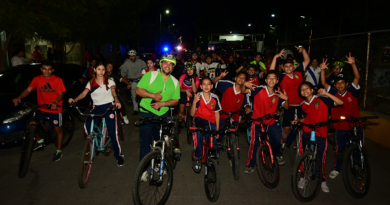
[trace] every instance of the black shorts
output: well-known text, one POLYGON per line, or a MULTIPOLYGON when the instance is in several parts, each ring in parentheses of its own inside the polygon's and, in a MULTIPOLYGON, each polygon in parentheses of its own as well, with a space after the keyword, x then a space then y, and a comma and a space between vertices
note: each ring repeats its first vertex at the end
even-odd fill
POLYGON ((290 106, 288 110, 284 109, 283 119, 282 123, 282 127, 291 127, 292 124, 291 121, 295 120, 295 114, 297 114, 297 119, 302 118, 302 110, 301 106, 290 106))

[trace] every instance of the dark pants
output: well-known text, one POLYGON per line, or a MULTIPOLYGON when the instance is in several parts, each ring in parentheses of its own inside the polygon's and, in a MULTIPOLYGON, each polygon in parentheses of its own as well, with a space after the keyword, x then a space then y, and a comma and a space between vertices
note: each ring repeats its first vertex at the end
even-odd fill
MULTIPOLYGON (((108 132, 111 138, 111 142, 114 149, 114 156, 118 159, 123 158, 123 156, 121 152, 121 146, 119 138, 117 123, 117 116, 115 112, 111 110, 104 116, 108 132)), ((113 103, 106 103, 108 104, 100 105, 95 105, 92 110, 90 114, 101 114, 105 112, 112 104, 113 103)), ((84 129, 86 136, 90 133, 92 117, 88 117, 85 122, 84 125, 84 129)), ((94 120, 94 124, 97 125, 100 123, 101 118, 99 117, 95 117, 94 120)))
MULTIPOLYGON (((342 130, 336 129, 335 132, 336 144, 334 152, 334 165, 332 170, 335 170, 339 172, 341 171, 342 159, 341 157, 336 157, 344 153, 347 142, 349 142, 349 130, 342 130)), ((362 126, 357 128, 357 133, 358 135, 361 139, 363 143, 363 147, 364 145, 364 134, 362 126)))
MULTIPOLYGON (((327 142, 327 138, 325 137, 319 137, 317 135, 315 140, 317 144, 317 156, 320 160, 322 164, 323 180, 323 181, 327 181, 326 168, 326 160, 327 142)), ((306 145, 307 142, 310 141, 311 133, 306 132, 302 131, 301 134, 301 138, 300 143, 301 141, 300 148, 300 155, 305 151, 306 145)))
MULTIPOLYGON (((274 157, 278 157, 282 156, 281 145, 281 140, 283 132, 282 128, 281 128, 280 124, 275 122, 274 124, 270 125, 264 125, 265 127, 264 128, 268 134, 269 142, 271 146, 274 157)), ((248 167, 254 167, 256 163, 256 158, 257 150, 260 144, 259 136, 261 132, 261 128, 260 124, 256 124, 252 123, 251 132, 251 138, 249 150, 248 155, 248 159, 246 163, 247 168, 248 167)))
MULTIPOLYGON (((222 119, 221 117, 220 121, 219 130, 225 130, 228 123, 228 122, 226 121, 230 119, 222 119)), ((219 143, 221 142, 222 144, 225 136, 225 133, 223 132, 222 131, 219 135, 219 139, 217 139, 217 142, 219 143)), ((237 127, 238 125, 238 121, 233 121, 232 124, 233 126, 237 127)))
MULTIPOLYGON (((145 121, 140 127, 140 162, 150 151, 150 146, 153 142, 153 140, 159 140, 159 133, 160 127, 157 125, 147 121, 145 121)), ((155 118, 159 118, 159 119, 168 117, 168 112, 161 116, 158 116, 152 113, 148 112, 149 113, 144 112, 140 112, 141 117, 155 118)))
MULTIPOLYGON (((193 133, 194 147, 195 151, 194 156, 196 158, 201 158, 203 153, 203 136, 204 134, 200 132, 195 132, 193 133)), ((207 128, 215 131, 216 127, 215 123, 212 123, 206 120, 199 117, 195 117, 193 120, 194 125, 199 128, 207 128)), ((212 142, 214 149, 217 149, 217 143, 216 145, 215 135, 213 138, 213 142, 212 142)), ((207 143, 208 143, 210 136, 210 134, 206 134, 205 138, 207 143)))

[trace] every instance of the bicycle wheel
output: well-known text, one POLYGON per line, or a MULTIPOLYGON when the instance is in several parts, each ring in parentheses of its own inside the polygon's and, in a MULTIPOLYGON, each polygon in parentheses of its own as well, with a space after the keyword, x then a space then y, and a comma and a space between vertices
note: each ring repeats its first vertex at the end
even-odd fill
POLYGON ((168 156, 166 154, 163 161, 164 165, 163 174, 160 180, 160 166, 162 161, 161 157, 161 153, 158 151, 154 151, 149 153, 142 159, 137 168, 133 186, 133 199, 136 205, 145 204, 165 204, 169 197, 173 184, 173 170, 171 162, 168 156), (141 177, 146 174, 145 178, 141 177))
POLYGON ((272 165, 271 156, 271 151, 267 145, 268 144, 263 144, 258 148, 256 158, 256 166, 258 175, 263 184, 268 188, 272 189, 277 187, 279 182, 280 177, 279 166, 276 160, 276 158, 274 155, 274 162, 272 165))
MULTIPOLYGON (((62 120, 62 127, 63 135, 62 148, 65 148, 70 142, 72 138, 74 133, 75 125, 73 113, 72 114, 69 110, 65 109, 64 111, 63 109, 62 120)), ((54 137, 55 136, 54 140, 54 144, 57 148, 57 138, 55 132, 53 128, 54 137)))
POLYGON ((83 146, 81 160, 80 164, 81 166, 79 171, 78 180, 78 184, 81 189, 85 188, 86 187, 89 180, 92 168, 92 163, 96 153, 95 152, 93 140, 89 137, 87 137, 85 141, 83 146))
POLYGON ((209 201, 214 202, 218 200, 220 194, 221 184, 219 169, 217 162, 215 159, 210 159, 205 167, 205 171, 204 184, 206 195, 209 201))
POLYGON ((235 134, 230 134, 229 138, 230 140, 230 146, 229 146, 231 150, 230 151, 230 157, 233 174, 235 180, 238 180, 239 178, 239 174, 238 149, 238 136, 234 135, 235 134))
POLYGON ((371 173, 369 163, 365 154, 363 152, 363 156, 361 159, 361 153, 358 146, 354 145, 347 149, 344 154, 342 164, 342 174, 344 185, 347 190, 349 194, 355 198, 362 198, 366 196, 369 190, 371 182, 371 173))
POLYGON ((290 159, 291 167, 293 167, 295 163, 295 162, 299 156, 299 133, 301 132, 297 132, 297 135, 294 140, 292 144, 291 143, 289 150, 290 148, 290 159))
POLYGON ((192 122, 191 118, 192 119, 190 115, 190 111, 188 109, 187 112, 186 120, 187 132, 187 142, 190 146, 192 142, 192 134, 193 134, 191 130, 190 129, 191 125, 192 127, 192 122))
POLYGON ((35 127, 28 127, 25 133, 24 132, 24 137, 21 148, 21 156, 19 164, 18 178, 24 178, 28 170, 33 150, 34 143, 35 141, 34 139, 36 134, 35 131, 35 127))
POLYGON ((323 176, 322 171, 322 166, 319 158, 316 156, 314 160, 312 156, 314 154, 311 152, 304 152, 296 161, 293 167, 292 178, 292 183, 291 183, 294 196, 301 202, 308 202, 313 200, 317 195, 319 191, 323 176), (302 183, 299 183, 302 178, 302 183), (298 185, 302 185, 299 188, 298 185))

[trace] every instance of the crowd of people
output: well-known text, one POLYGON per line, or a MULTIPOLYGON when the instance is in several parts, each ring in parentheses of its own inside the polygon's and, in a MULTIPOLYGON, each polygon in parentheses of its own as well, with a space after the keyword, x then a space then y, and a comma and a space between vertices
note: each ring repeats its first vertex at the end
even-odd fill
MULTIPOLYGON (((206 127, 217 131, 225 129, 227 120, 232 120, 234 126, 239 124, 239 113, 235 114, 229 119, 227 115, 220 112, 233 112, 241 110, 253 118, 257 118, 282 110, 283 120, 268 119, 264 121, 274 155, 279 165, 285 164, 283 157, 283 144, 290 134, 292 125, 300 122, 311 124, 327 121, 330 109, 332 118, 343 116, 360 117, 356 96, 359 89, 358 83, 360 76, 353 57, 349 54, 344 62, 337 61, 333 63, 332 71, 326 74, 329 64, 323 59, 310 58, 304 47, 295 47, 303 57, 303 62, 297 62, 291 54, 284 49, 275 55, 266 57, 264 62, 262 53, 256 53, 252 60, 240 55, 193 52, 188 57, 182 53, 173 53, 164 55, 159 59, 155 59, 150 56, 144 61, 139 58, 135 50, 128 51, 128 56, 117 72, 113 72, 114 63, 110 61, 102 62, 91 56, 90 66, 79 80, 85 85, 85 90, 74 99, 68 99, 70 103, 83 99, 89 92, 93 102, 92 113, 100 113, 113 104, 120 109, 120 116, 112 111, 106 115, 107 127, 111 137, 118 166, 123 166, 124 159, 118 138, 116 117, 121 117, 125 124, 129 123, 123 100, 120 95, 125 91, 128 95, 127 99, 133 106, 133 116, 139 115, 151 118, 167 118, 169 107, 178 106, 178 116, 185 116, 185 105, 188 101, 193 102, 190 111, 195 127, 206 127), (350 82, 342 71, 345 64, 349 64, 354 74, 354 79, 350 82)), ((65 92, 61 80, 52 75, 54 69, 52 63, 44 61, 41 68, 43 75, 36 77, 31 84, 14 102, 16 106, 22 97, 26 97, 34 88, 39 88, 50 80, 50 85, 58 85, 55 93, 47 93, 38 89, 38 104, 51 104, 50 108, 42 108, 42 112, 49 113, 50 120, 56 127, 61 127, 61 111, 55 106, 62 103, 62 93, 65 92)), ((260 124, 254 121, 248 128, 249 150, 245 173, 253 173, 256 161, 256 152, 259 146, 260 124)), ((158 136, 158 128, 150 123, 145 123, 140 126, 140 161, 148 153, 152 142, 158 136)), ((327 128, 323 127, 316 130, 316 140, 318 147, 318 156, 322 161, 324 172, 321 188, 325 192, 329 192, 325 169, 327 145, 327 128)), ((203 133, 197 132, 193 136, 194 150, 192 168, 197 174, 202 170, 201 161, 203 133)), ((353 126, 345 122, 335 123, 337 139, 335 155, 344 151, 348 130, 353 126)), ((332 171, 328 176, 335 179, 341 170, 341 160, 336 160, 332 171)), ((303 151, 311 130, 304 126, 301 138, 303 151)), ((220 147, 224 137, 222 132, 214 138, 215 147, 220 147)), ((58 161, 62 156, 60 146, 52 161, 58 161)), ((85 124, 85 135, 89 132, 90 117, 85 124)), ((359 124, 359 134, 363 138, 363 129, 359 124)), ((142 178, 146 179, 148 174, 145 170, 142 178)), ((40 147, 42 142, 38 140, 36 148, 40 147)))

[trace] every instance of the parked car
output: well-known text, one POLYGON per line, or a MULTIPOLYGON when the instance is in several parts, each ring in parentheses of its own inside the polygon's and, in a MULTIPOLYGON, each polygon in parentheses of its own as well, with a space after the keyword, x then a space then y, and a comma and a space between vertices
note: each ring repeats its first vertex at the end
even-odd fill
MULTIPOLYGON (((32 109, 28 107, 21 107, 19 106, 15 107, 12 100, 20 95, 29 85, 35 76, 41 75, 40 64, 32 64, 28 65, 22 65, 14 67, 0 73, 0 145, 6 145, 20 142, 23 136, 23 133, 27 124, 28 119, 30 119, 32 114, 32 109)), ((54 70, 53 74, 61 78, 62 78, 66 91, 63 100, 65 105, 70 97, 74 98, 76 96, 84 89, 78 80, 82 75, 85 70, 85 68, 81 66, 72 64, 54 64, 54 70)), ((25 98, 21 100, 25 102, 37 103, 37 96, 36 91, 33 91, 25 98)), ((71 111, 64 106, 63 112, 71 113, 71 111)))

